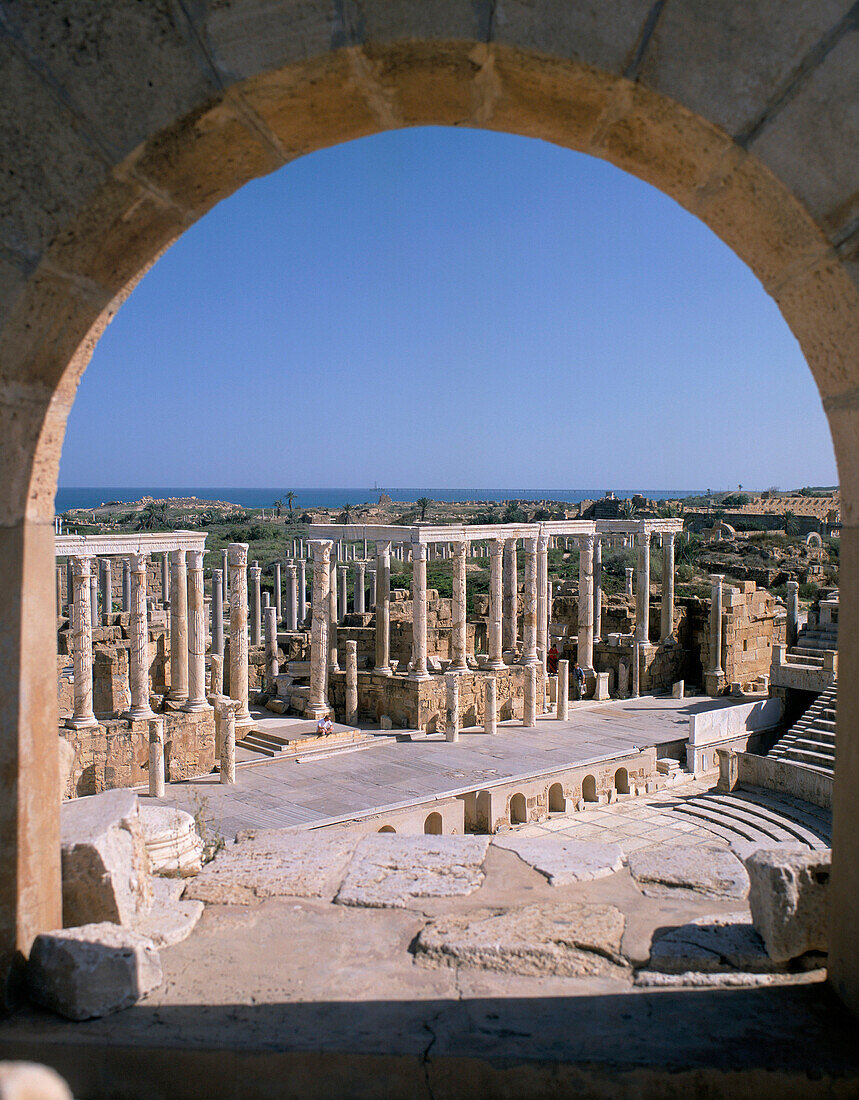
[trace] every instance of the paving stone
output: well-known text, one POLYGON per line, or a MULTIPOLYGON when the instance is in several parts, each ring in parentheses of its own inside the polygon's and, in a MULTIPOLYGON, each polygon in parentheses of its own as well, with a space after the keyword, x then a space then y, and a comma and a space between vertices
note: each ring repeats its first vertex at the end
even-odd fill
POLYGON ((73 1020, 83 1020, 106 1015, 133 1005, 162 983, 161 964, 157 949, 150 939, 134 931, 109 922, 102 922, 40 934, 34 939, 27 967, 28 992, 33 1001, 73 1020))
POLYGON ((784 961, 796 958, 810 951, 826 952, 828 948, 828 887, 831 869, 831 850, 809 851, 783 847, 759 850, 747 858, 746 865, 750 880, 749 902, 753 921, 773 959, 784 961))
POLYGON ((493 842, 495 846, 513 851, 524 861, 546 876, 552 886, 591 880, 613 874, 623 867, 623 855, 620 845, 616 844, 573 839, 554 835, 533 839, 515 835, 498 837, 493 842))
POLYGON ((629 853, 629 869, 637 884, 647 896, 657 897, 669 895, 681 890, 685 893, 712 898, 743 898, 748 894, 749 878, 741 862, 726 848, 713 844, 692 845, 680 841, 670 845, 661 844, 629 853))
POLYGON ((621 953, 624 915, 612 905, 572 903, 559 903, 504 910, 480 910, 470 914, 446 916, 430 922, 418 936, 415 946, 416 959, 424 964, 462 966, 527 975, 587 976, 628 977, 629 969, 621 953))
POLYGON ((652 943, 649 969, 669 973, 743 971, 762 973, 771 972, 779 968, 768 955, 763 941, 754 928, 750 914, 745 911, 703 916, 672 930, 652 943))
POLYGON ((186 887, 185 898, 216 904, 252 904, 267 897, 288 896, 332 898, 341 882, 344 871, 358 840, 346 832, 328 833, 319 832, 293 833, 277 829, 252 831, 241 834, 242 839, 220 851, 186 887))
POLYGON ((402 908, 419 899, 470 894, 480 886, 484 876, 482 865, 490 841, 490 837, 468 836, 411 836, 392 834, 376 834, 360 839, 335 901, 344 905, 402 908))

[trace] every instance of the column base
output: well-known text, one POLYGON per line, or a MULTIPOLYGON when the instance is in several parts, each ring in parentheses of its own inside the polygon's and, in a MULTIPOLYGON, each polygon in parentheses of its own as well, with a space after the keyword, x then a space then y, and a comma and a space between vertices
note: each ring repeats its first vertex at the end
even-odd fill
POLYGON ((464 663, 460 665, 453 665, 449 666, 447 670, 448 672, 460 674, 469 672, 470 670, 467 664, 464 663))
POLYGON ((131 708, 127 711, 123 713, 123 717, 131 721, 147 720, 157 717, 151 707, 143 707, 131 708))
POLYGON ((306 717, 312 720, 318 720, 325 717, 333 716, 333 709, 327 704, 307 704, 304 713, 306 717))
POLYGON ((483 666, 483 670, 490 671, 503 671, 508 667, 502 659, 496 660, 488 659, 483 666))
POLYGON ((422 672, 409 672, 407 677, 410 681, 417 682, 423 682, 432 679, 431 675, 427 670, 422 672))
POLYGON ((197 713, 207 711, 213 709, 207 701, 190 701, 185 703, 181 709, 187 713, 197 713))
POLYGON ((393 673, 390 667, 383 667, 381 668, 377 667, 372 670, 374 675, 385 676, 392 676, 393 673))
POLYGON ((98 725, 98 720, 93 716, 72 717, 64 719, 64 725, 68 728, 76 729, 87 728, 98 725))
POLYGON ((538 654, 534 654, 533 656, 529 656, 523 655, 519 663, 523 667, 538 666, 542 665, 538 654))
POLYGON ((166 701, 175 704, 183 705, 187 702, 188 698, 187 692, 184 693, 180 692, 174 692, 171 688, 166 695, 166 701))

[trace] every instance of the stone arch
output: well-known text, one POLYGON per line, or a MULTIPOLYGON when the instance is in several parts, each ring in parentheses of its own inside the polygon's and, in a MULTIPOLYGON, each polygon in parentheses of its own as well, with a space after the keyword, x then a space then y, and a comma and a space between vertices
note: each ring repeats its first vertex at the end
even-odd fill
POLYGON ((390 825, 384 825, 378 829, 378 833, 396 833, 396 829, 390 825))
POLYGON ((516 793, 510 798, 510 821, 511 825, 527 823, 528 819, 527 804, 524 794, 516 793))
POLYGON ((566 812, 566 798, 564 792, 563 785, 559 782, 550 785, 548 792, 548 804, 549 812, 566 812))
POLYGON ((439 835, 443 834, 443 819, 440 813, 433 811, 426 818, 424 824, 424 834, 431 835, 439 835))
POLYGON ((823 544, 822 538, 819 533, 815 532, 812 532, 807 535, 805 542, 808 547, 815 547, 822 550, 823 544))
POLYGON ((614 778, 614 786, 618 793, 626 794, 630 793, 629 774, 627 768, 621 767, 616 770, 614 778))
POLYGON ((596 786, 596 780, 593 774, 587 774, 582 781, 582 797, 585 802, 594 803, 598 801, 596 786))
POLYGON ((722 521, 714 527, 715 538, 718 540, 728 539, 732 539, 736 537, 736 532, 735 528, 726 522, 722 521))
MULTIPOLYGON (((16 168, 2 179, 2 231, 0 435, 4 442, 0 483, 0 651, 6 655, 0 685, 3 749, 0 789, 17 795, 0 800, 0 843, 16 871, 0 892, 0 979, 17 949, 25 954, 36 931, 60 925, 59 831, 53 662, 52 507, 65 423, 79 378, 101 333, 140 277, 190 224, 237 188, 302 154, 383 129, 428 124, 478 126, 536 137, 600 157, 663 190, 705 222, 747 263, 775 300, 803 349, 829 417, 841 479, 844 552, 841 586, 845 638, 858 633, 859 469, 854 448, 859 425, 859 284, 850 112, 850 67, 841 48, 854 27, 851 16, 808 4, 792 14, 788 34, 775 32, 763 6, 730 0, 714 21, 704 5, 635 6, 581 5, 552 0, 493 19, 482 5, 367 4, 353 21, 325 0, 308 0, 294 19, 283 5, 264 6, 248 21, 242 0, 225 0, 217 6, 103 5, 95 44, 87 5, 24 5, 6 17, 18 50, 0 63, 0 88, 14 121, 4 141, 16 168)), ((859 756, 842 752, 835 781, 835 847, 830 961, 838 990, 859 1010, 859 936, 848 900, 859 891, 859 830, 851 800, 859 775, 859 756)), ((844 646, 839 718, 843 737, 859 722, 859 649, 844 646)))

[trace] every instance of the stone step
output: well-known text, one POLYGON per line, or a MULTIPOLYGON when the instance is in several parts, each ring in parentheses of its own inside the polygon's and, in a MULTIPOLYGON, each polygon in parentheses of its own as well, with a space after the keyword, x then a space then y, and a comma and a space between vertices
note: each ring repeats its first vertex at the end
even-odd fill
POLYGON ((790 795, 770 792, 760 788, 752 788, 734 792, 733 797, 761 806, 769 808, 803 826, 820 839, 825 846, 830 847, 832 819, 831 811, 807 802, 790 795))
POLYGON ((733 828, 746 839, 755 840, 761 837, 767 840, 779 843, 796 841, 809 844, 808 839, 800 834, 804 831, 789 824, 770 811, 765 811, 759 807, 744 807, 728 796, 724 801, 710 796, 689 799, 679 809, 686 812, 697 811, 705 811, 708 820, 716 821, 726 828, 733 828))
POLYGON ((815 751, 789 746, 781 758, 805 765, 812 765, 832 775, 834 768, 834 758, 815 751))
POLYGON ((270 757, 278 756, 286 750, 286 743, 279 739, 274 739, 269 736, 252 730, 235 744, 239 747, 257 752, 270 757))
POLYGON ((776 759, 780 759, 784 762, 798 767, 802 767, 826 776, 832 779, 834 770, 831 764, 827 764, 815 763, 805 759, 799 759, 787 753, 776 756, 776 759))
POLYGON ((769 822, 789 834, 793 838, 814 848, 824 848, 828 846, 827 841, 822 839, 815 830, 795 821, 784 813, 765 805, 746 800, 742 795, 712 794, 704 796, 709 804, 715 804, 724 808, 724 812, 736 816, 741 816, 752 823, 756 821, 769 822))
POLYGON ((692 803, 686 803, 676 808, 676 812, 699 821, 708 829, 732 843, 739 840, 762 846, 783 842, 775 839, 771 834, 746 823, 732 819, 716 810, 692 803))

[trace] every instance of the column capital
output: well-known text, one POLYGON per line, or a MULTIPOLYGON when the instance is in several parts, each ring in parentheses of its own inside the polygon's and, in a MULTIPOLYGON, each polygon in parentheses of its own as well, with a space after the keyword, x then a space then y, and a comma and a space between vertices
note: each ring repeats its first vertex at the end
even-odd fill
POLYGON ((427 561, 427 545, 422 543, 416 543, 412 545, 413 561, 427 561))
POLYGON ((505 544, 515 546, 518 541, 518 536, 508 537, 503 540, 505 544))
POLYGON ((149 558, 148 553, 140 552, 135 552, 127 555, 130 570, 137 573, 145 571, 149 558))
POLYGON ((181 549, 179 549, 170 551, 170 557, 172 565, 178 565, 185 566, 186 562, 186 551, 181 549))
POLYGON ((525 553, 535 554, 537 550, 537 545, 538 539, 534 536, 530 536, 523 539, 525 553))
POLYGON ((248 544, 242 543, 230 543, 227 549, 229 566, 246 567, 248 560, 248 544))
POLYGON ((460 557, 464 559, 467 554, 468 542, 464 541, 457 541, 453 543, 452 556, 459 558, 460 557))
POLYGON ((725 575, 717 574, 711 574, 709 578, 712 587, 721 587, 722 582, 725 580, 725 575))
POLYGON ((328 564, 330 560, 333 544, 332 540, 309 540, 309 544, 315 564, 328 564))
POLYGON ((285 567, 287 575, 290 578, 295 577, 297 572, 297 566, 295 560, 290 559, 285 562, 285 567))
POLYGON ((256 579, 261 576, 262 570, 257 560, 251 562, 249 568, 249 572, 251 579, 256 579))
POLYGON ((345 575, 347 571, 348 567, 348 563, 337 563, 337 567, 340 572, 345 575))
POLYGON ((799 582, 793 581, 787 581, 786 584, 786 588, 790 591, 798 591, 799 587, 799 582))
POLYGON ((203 566, 204 552, 201 550, 193 549, 188 551, 187 552, 187 564, 190 569, 197 570, 202 570, 203 566))
POLYGON ((596 536, 593 534, 586 534, 578 536, 578 541, 580 548, 584 547, 588 551, 592 553, 594 548, 595 540, 596 536))
POLYGON ((540 534, 537 539, 537 547, 539 552, 544 552, 548 550, 550 538, 549 534, 540 534))
POLYGON ((222 580, 222 570, 218 568, 214 568, 211 572, 212 579, 213 583, 220 583, 222 580))
POLYGON ((490 557, 499 557, 503 554, 505 542, 507 540, 497 539, 489 540, 488 547, 490 557))
POLYGON ((90 576, 92 564, 95 558, 89 554, 84 556, 72 556, 70 559, 72 566, 73 575, 79 577, 90 576))

